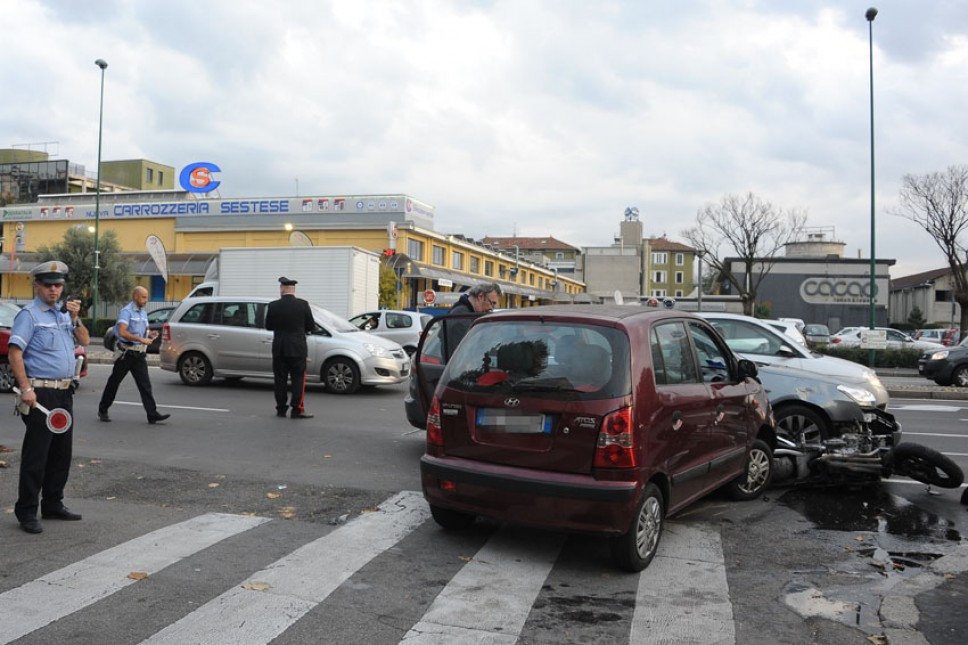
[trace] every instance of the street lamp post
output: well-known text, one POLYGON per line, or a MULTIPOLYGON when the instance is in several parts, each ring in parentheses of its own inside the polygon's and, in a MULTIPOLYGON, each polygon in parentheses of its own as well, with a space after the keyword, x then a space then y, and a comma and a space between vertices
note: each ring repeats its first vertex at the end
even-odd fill
POLYGON ((95 229, 94 234, 94 261, 93 284, 92 319, 91 328, 97 333, 98 284, 99 276, 99 230, 101 179, 101 158, 103 123, 104 72, 108 65, 103 59, 98 59, 94 62, 101 69, 99 116, 98 139, 96 194, 95 229))
MULTIPOLYGON (((869 24, 869 69, 870 91, 870 181, 871 185, 870 202, 870 265, 869 326, 872 333, 876 326, 876 258, 875 235, 875 165, 874 142, 874 100, 873 87, 872 24, 878 12, 876 8, 872 7, 865 12, 865 17, 869 24)), ((873 369, 875 358, 875 351, 872 347, 869 351, 869 364, 873 369)))
POLYGON ((702 311, 702 290, 703 286, 702 281, 702 266, 704 254, 703 250, 696 253, 697 260, 698 272, 697 295, 698 300, 697 305, 697 311, 702 311))

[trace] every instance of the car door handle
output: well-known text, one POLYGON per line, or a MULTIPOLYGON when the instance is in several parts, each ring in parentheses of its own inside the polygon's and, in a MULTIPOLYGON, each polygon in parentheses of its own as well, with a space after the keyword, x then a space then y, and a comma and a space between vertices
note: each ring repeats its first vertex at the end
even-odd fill
POLYGON ((716 415, 714 419, 714 425, 720 424, 724 419, 726 415, 725 407, 722 403, 716 407, 716 415))
POLYGON ((679 430, 683 425, 683 414, 680 410, 675 410, 672 415, 672 429, 675 431, 679 430))

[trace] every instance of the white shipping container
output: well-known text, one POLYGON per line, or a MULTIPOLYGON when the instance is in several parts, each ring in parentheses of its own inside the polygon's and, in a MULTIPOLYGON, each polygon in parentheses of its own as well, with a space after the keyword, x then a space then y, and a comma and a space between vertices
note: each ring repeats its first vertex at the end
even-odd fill
POLYGON ((352 246, 335 247, 296 247, 224 248, 220 250, 218 261, 218 279, 217 296, 253 296, 275 298, 279 296, 279 277, 283 276, 299 281, 295 291, 297 296, 345 318, 360 312, 378 308, 380 256, 376 253, 352 246))

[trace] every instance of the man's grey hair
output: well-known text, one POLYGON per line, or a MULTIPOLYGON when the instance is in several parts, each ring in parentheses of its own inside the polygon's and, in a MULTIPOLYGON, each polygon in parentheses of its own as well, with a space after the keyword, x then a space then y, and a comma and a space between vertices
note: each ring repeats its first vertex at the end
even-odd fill
POLYGON ((475 298, 482 295, 486 295, 494 291, 498 296, 502 296, 502 290, 499 284, 492 282, 490 283, 482 283, 470 288, 467 292, 468 297, 475 298))

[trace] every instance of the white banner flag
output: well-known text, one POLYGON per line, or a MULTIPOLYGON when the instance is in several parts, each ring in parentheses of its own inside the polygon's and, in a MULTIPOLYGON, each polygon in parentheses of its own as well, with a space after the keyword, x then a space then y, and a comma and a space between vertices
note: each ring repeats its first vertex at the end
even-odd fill
POLYGON ((146 238, 146 247, 149 253, 159 270, 166 284, 168 280, 168 270, 166 249, 162 241, 157 236, 152 234, 146 238))

